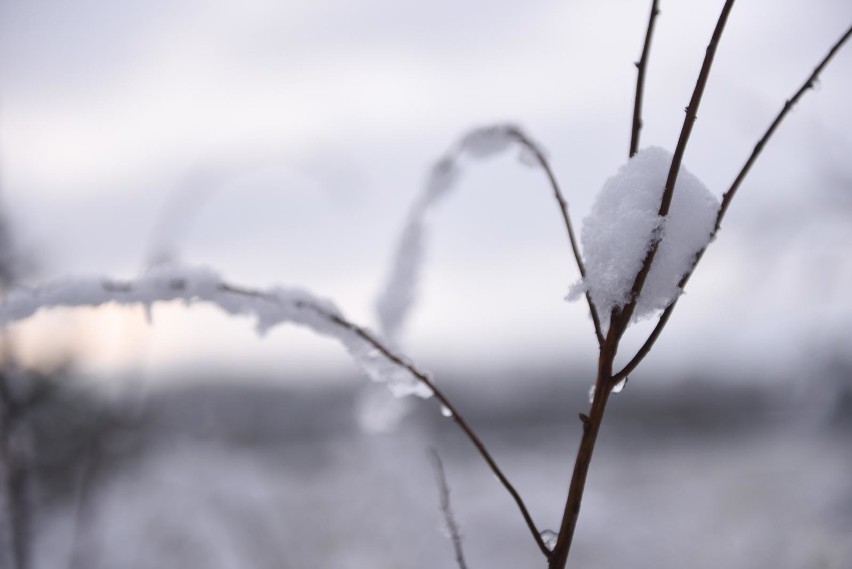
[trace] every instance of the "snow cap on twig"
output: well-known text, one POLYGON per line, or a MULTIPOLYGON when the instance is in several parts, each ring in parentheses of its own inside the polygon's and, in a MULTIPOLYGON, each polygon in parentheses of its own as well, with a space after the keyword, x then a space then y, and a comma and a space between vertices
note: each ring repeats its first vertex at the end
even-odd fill
POLYGON ((581 236, 587 276, 571 288, 568 300, 575 300, 588 290, 600 314, 606 314, 628 303, 633 283, 655 238, 660 240, 655 258, 633 315, 633 321, 639 320, 667 307, 682 292, 677 283, 691 268, 696 256, 710 241, 719 203, 699 179, 683 167, 679 174, 669 214, 664 220, 658 215, 666 178, 672 159, 670 151, 657 147, 650 147, 640 151, 607 180, 594 202, 591 213, 584 219, 581 236))

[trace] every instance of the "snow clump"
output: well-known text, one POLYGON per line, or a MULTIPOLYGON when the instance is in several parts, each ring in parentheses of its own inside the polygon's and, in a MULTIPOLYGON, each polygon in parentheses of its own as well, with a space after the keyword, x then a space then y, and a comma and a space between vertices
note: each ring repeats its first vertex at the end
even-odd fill
POLYGON ((628 303, 633 283, 649 250, 656 232, 661 232, 661 240, 635 310, 632 320, 637 321, 667 307, 682 292, 677 283, 691 267, 696 256, 711 240, 719 203, 699 179, 684 168, 680 169, 668 216, 664 219, 658 215, 667 176, 672 160, 672 153, 659 147, 650 147, 637 153, 606 182, 596 198, 589 216, 584 219, 581 236, 586 272, 586 277, 572 287, 568 300, 574 300, 588 291, 599 312, 604 316, 628 303))

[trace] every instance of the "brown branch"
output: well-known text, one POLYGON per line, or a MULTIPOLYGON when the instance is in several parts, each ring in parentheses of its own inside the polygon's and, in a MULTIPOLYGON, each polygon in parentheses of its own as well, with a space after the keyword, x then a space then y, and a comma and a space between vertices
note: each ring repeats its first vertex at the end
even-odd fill
POLYGON ((658 8, 658 0, 653 0, 643 47, 642 53, 639 61, 635 64, 638 70, 633 112, 633 116, 629 157, 634 156, 638 150, 640 134, 643 124, 641 115, 642 107, 645 77, 653 32, 656 19, 660 12, 658 8))
MULTIPOLYGON (((340 315, 330 312, 319 305, 302 301, 298 301, 294 303, 298 308, 312 310, 328 321, 347 330, 356 335, 375 349, 391 362, 404 369, 429 388, 439 402, 449 413, 453 421, 458 425, 480 454, 495 475, 514 500, 536 543, 544 555, 548 556, 549 552, 529 511, 518 492, 502 471, 484 444, 446 395, 436 386, 429 376, 398 355, 367 330, 351 322, 340 315)), ((227 292, 261 298, 273 303, 279 302, 276 297, 257 290, 222 284, 218 288, 227 292)))
MULTIPOLYGON (((757 143, 748 159, 736 177, 730 188, 724 193, 711 238, 716 236, 721 226, 722 221, 734 196, 759 155, 780 124, 793 107, 808 90, 812 89, 820 74, 844 44, 852 35, 852 25, 845 32, 833 45, 814 70, 791 98, 785 102, 781 110, 757 143)), ((612 381, 616 383, 630 374, 648 354, 666 325, 677 302, 677 297, 663 312, 658 322, 646 341, 624 368, 613 376, 612 381)), ((681 279, 678 286, 682 291, 706 251, 706 246, 697 255, 689 271, 681 279)))
MULTIPOLYGON (((581 278, 585 278, 586 272, 568 210, 568 205, 547 159, 542 150, 517 127, 509 127, 509 133, 519 144, 532 153, 538 163, 545 173, 550 183, 555 198, 559 206, 570 244, 581 278)), ((603 343, 604 339, 599 314, 588 290, 585 294, 599 345, 603 343)))
MULTIPOLYGON (((689 104, 686 109, 686 115, 672 161, 665 185, 662 200, 658 214, 662 218, 667 217, 673 196, 676 183, 685 151, 692 129, 697 118, 697 112, 707 83, 717 47, 727 21, 728 16, 735 0, 726 0, 710 41, 706 49, 705 57, 689 104)), ((654 260, 661 236, 659 232, 653 236, 650 248, 634 281, 631 291, 630 300, 627 305, 620 310, 614 310, 611 321, 622 334, 629 323, 654 260)))
POLYGON ((792 98, 786 101, 783 107, 763 136, 758 142, 730 188, 723 196, 721 207, 718 213, 714 233, 717 232, 733 197, 767 142, 781 122, 806 91, 813 88, 820 74, 837 52, 852 34, 852 27, 851 25, 833 46, 792 98))
POLYGON ((611 371, 620 336, 611 326, 601 351, 594 395, 589 413, 580 415, 583 428, 581 440, 577 455, 566 501, 557 541, 549 557, 548 569, 564 569, 567 560, 580 511, 584 490, 593 453, 611 389, 611 371))
POLYGON ((452 510, 450 496, 450 489, 447 480, 444 466, 439 454, 435 448, 430 448, 430 454, 439 489, 440 506, 449 535, 451 539, 457 565, 461 569, 468 569, 464 558, 461 535, 459 527, 456 521, 452 510))
POLYGON ((458 425, 480 454, 495 475, 514 500, 537 544, 546 557, 549 552, 541 537, 540 533, 520 495, 502 471, 484 444, 451 402, 426 374, 420 371, 409 362, 402 359, 366 330, 337 315, 329 313, 320 307, 313 305, 303 305, 314 310, 330 320, 354 333, 380 352, 389 360, 408 371, 431 390, 436 398, 450 414, 453 421, 458 425))
MULTIPOLYGON (((614 309, 611 315, 609 329, 601 348, 594 396, 589 413, 583 419, 583 431, 566 502, 557 542, 548 560, 548 569, 565 569, 580 510, 584 490, 594 449, 608 399, 613 383, 612 367, 620 340, 631 319, 654 258, 661 236, 658 231, 653 237, 650 249, 635 279, 628 304, 622 310, 614 309)), ((713 62, 714 56, 734 0, 726 0, 707 49, 704 61, 690 102, 666 182, 660 206, 659 214, 663 219, 668 213, 681 164, 713 62)))

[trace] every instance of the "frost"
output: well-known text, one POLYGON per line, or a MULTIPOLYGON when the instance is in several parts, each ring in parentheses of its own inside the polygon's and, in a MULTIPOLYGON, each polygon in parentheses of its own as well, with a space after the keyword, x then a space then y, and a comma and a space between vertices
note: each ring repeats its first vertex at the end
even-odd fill
POLYGON ((167 301, 182 301, 188 305, 198 302, 213 303, 232 316, 244 315, 254 318, 256 331, 262 335, 272 328, 287 323, 301 326, 339 341, 373 381, 384 382, 394 395, 400 397, 413 394, 425 398, 431 397, 433 391, 414 374, 410 365, 399 356, 387 350, 380 349, 381 343, 371 333, 348 322, 334 304, 301 289, 280 287, 263 290, 245 289, 226 284, 217 273, 208 269, 175 265, 157 265, 134 280, 119 281, 95 277, 67 279, 34 288, 12 288, 0 306, 0 327, 29 317, 42 310, 57 307, 98 306, 109 303, 129 305, 141 303, 149 314, 152 303, 167 301))
POLYGON ((598 311, 605 315, 628 303, 632 286, 655 236, 659 233, 661 240, 633 316, 634 322, 667 307, 681 293, 678 282, 691 267, 698 252, 708 244, 711 238, 719 203, 699 179, 681 167, 668 216, 663 220, 658 215, 665 183, 672 158, 671 153, 659 147, 651 147, 641 151, 620 168, 616 175, 607 180, 596 199, 589 216, 584 219, 581 236, 587 277, 572 287, 568 299, 575 300, 588 290, 598 311))

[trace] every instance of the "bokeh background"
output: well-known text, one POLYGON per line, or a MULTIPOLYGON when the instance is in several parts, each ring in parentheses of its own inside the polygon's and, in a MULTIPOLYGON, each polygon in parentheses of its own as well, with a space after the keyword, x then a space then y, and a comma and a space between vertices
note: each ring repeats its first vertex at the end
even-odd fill
MULTIPOLYGON (((627 157, 635 75, 650 2, 311 2, 154 0, 140 4, 87 0, 59 2, 0 2, 0 177, 7 284, 34 284, 79 273, 131 278, 164 253, 183 262, 213 266, 234 283, 256 286, 300 285, 333 299, 354 321, 375 325, 374 304, 406 215, 435 160, 469 128, 507 120, 519 124, 546 148, 579 227, 598 188, 627 157)), ((543 566, 512 505, 467 444, 431 402, 413 404, 397 425, 401 410, 368 386, 340 346, 300 330, 278 329, 259 339, 248 321, 226 317, 214 308, 161 305, 148 325, 142 309, 109 307, 43 313, 5 331, 5 427, 20 484, 11 500, 24 515, 31 567, 454 567, 426 449, 435 445, 444 456, 472 567, 543 566)), ((852 524, 852 368, 849 288, 852 283, 852 48, 845 48, 782 126, 749 176, 664 335, 614 404, 596 457, 577 539, 576 563, 591 567, 849 567, 852 524)), ((541 527, 557 527, 596 358, 595 342, 584 304, 563 301, 577 275, 546 179, 508 154, 467 164, 456 190, 431 218, 427 269, 401 347, 459 400, 528 500, 541 527)), ((842 0, 807 3, 760 0, 735 6, 719 51, 684 165, 721 196, 768 124, 852 19, 852 6, 842 0)), ((673 148, 721 2, 662 2, 645 93, 643 144, 673 148)), ((626 356, 642 342, 651 323, 645 322, 623 343, 626 356)))

